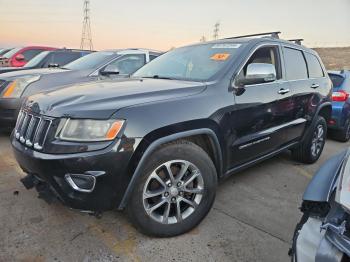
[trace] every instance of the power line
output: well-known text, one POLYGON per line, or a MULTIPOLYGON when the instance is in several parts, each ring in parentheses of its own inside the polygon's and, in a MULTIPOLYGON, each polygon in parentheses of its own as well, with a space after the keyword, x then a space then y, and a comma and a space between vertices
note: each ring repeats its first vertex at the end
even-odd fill
POLYGON ((80 48, 83 49, 86 47, 85 49, 92 50, 93 50, 92 36, 91 32, 90 19, 90 7, 89 9, 90 4, 90 0, 84 0, 84 16, 82 34, 81 43, 80 48))

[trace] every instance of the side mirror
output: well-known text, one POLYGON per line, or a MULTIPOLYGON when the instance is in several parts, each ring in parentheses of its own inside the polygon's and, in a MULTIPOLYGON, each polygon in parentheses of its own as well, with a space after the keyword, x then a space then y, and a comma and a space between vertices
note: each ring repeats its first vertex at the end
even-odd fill
POLYGON ((246 77, 238 80, 238 85, 241 86, 256 84, 266 83, 276 81, 277 77, 276 76, 276 70, 274 65, 265 63, 251 63, 253 64, 249 64, 247 68, 246 77))
POLYGON ((117 66, 113 65, 107 65, 105 68, 100 71, 100 74, 104 76, 113 75, 119 75, 120 71, 117 66))
POLYGON ((23 54, 19 54, 15 56, 15 60, 20 61, 24 61, 25 60, 25 56, 24 58, 23 54))

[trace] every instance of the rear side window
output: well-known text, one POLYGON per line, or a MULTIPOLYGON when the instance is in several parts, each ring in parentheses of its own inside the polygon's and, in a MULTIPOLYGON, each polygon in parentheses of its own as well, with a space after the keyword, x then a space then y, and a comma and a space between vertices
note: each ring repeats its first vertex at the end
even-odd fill
POLYGON ((286 72, 286 76, 287 80, 296 80, 307 79, 308 77, 307 67, 306 64, 305 59, 302 52, 300 50, 284 47, 284 53, 286 72))
POLYGON ((27 62, 28 61, 29 61, 37 55, 43 51, 44 50, 37 49, 33 49, 31 50, 27 50, 22 53, 22 54, 27 62))
POLYGON ((334 74, 329 74, 329 76, 333 84, 334 89, 335 88, 337 88, 341 87, 341 86, 343 83, 345 79, 345 78, 340 75, 334 74))
POLYGON ((315 55, 307 53, 305 53, 305 56, 307 63, 309 71, 309 77, 312 78, 324 77, 324 73, 322 68, 318 59, 315 55))

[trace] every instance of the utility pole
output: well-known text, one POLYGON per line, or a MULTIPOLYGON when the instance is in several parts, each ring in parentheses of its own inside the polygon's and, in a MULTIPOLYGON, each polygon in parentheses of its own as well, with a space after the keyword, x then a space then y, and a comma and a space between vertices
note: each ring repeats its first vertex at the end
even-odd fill
POLYGON ((84 8, 83 12, 84 16, 82 34, 81 43, 80 48, 82 49, 93 50, 92 36, 91 32, 90 19, 90 10, 89 6, 90 4, 90 0, 84 0, 84 8))
POLYGON ((213 38, 215 40, 219 39, 218 38, 219 32, 220 22, 218 22, 214 25, 213 38))

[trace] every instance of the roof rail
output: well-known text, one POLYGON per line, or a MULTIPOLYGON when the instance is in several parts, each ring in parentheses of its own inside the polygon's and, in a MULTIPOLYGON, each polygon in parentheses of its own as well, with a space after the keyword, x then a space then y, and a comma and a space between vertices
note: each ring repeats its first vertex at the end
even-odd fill
POLYGON ((301 42, 305 40, 303 39, 299 38, 301 39, 289 39, 288 41, 294 42, 296 44, 301 45, 301 42))
POLYGON ((270 36, 270 37, 279 39, 279 34, 282 32, 278 31, 274 31, 276 32, 269 32, 263 33, 253 34, 238 36, 226 38, 223 39, 231 39, 244 38, 248 37, 263 36, 270 36))

